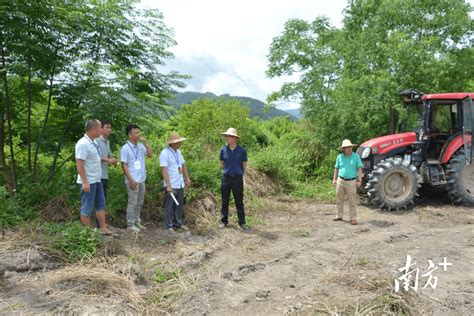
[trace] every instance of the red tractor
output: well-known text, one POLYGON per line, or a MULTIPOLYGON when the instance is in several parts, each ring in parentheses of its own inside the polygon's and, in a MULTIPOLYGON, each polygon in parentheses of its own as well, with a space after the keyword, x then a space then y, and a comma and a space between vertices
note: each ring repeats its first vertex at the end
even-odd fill
POLYGON ((418 196, 417 192, 423 183, 435 187, 442 187, 446 189, 448 195, 453 202, 468 205, 474 205, 474 180, 473 149, 474 140, 472 136, 474 125, 474 93, 454 93, 432 94, 426 95, 414 89, 402 91, 403 100, 407 107, 407 115, 403 121, 405 126, 400 128, 406 132, 380 137, 366 141, 358 148, 357 153, 362 157, 365 188, 371 204, 383 209, 392 210, 406 209, 409 204, 414 204, 414 198, 418 196))

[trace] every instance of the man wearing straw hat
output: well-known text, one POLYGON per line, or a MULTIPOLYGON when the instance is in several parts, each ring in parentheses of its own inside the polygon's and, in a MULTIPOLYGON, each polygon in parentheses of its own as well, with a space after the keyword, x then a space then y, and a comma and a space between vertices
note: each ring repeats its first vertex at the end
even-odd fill
POLYGON ((339 149, 343 152, 337 156, 333 178, 333 183, 336 187, 336 201, 337 215, 334 219, 334 221, 341 221, 343 217, 344 202, 347 198, 349 205, 350 224, 357 225, 357 215, 356 211, 357 203, 357 188, 359 188, 361 184, 362 174, 362 161, 358 154, 352 152, 353 145, 349 139, 345 139, 339 149))
POLYGON ((164 220, 165 228, 169 231, 174 232, 174 228, 188 230, 188 229, 183 223, 184 187, 189 187, 191 183, 185 161, 179 149, 185 138, 180 137, 178 133, 172 132, 167 142, 168 146, 160 152, 159 159, 163 177, 163 185, 165 193, 164 212, 164 220))
POLYGON ((223 174, 221 180, 221 198, 222 196, 221 221, 220 226, 225 228, 228 224, 229 202, 231 191, 233 194, 235 203, 237 210, 239 227, 246 232, 249 228, 246 226, 243 199, 243 177, 247 163, 247 153, 245 149, 237 144, 237 142, 240 138, 235 128, 230 128, 225 132, 221 134, 226 138, 227 145, 222 148, 220 152, 220 156, 221 166, 223 170, 223 174))

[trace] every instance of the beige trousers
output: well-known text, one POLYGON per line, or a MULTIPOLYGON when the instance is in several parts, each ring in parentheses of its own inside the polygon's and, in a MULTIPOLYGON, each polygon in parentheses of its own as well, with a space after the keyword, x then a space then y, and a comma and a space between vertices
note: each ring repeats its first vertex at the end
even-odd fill
POLYGON ((356 180, 348 181, 338 178, 336 186, 336 201, 337 215, 339 218, 343 218, 344 203, 347 199, 349 206, 349 215, 351 220, 356 219, 357 215, 356 209, 358 201, 357 192, 357 185, 356 180))

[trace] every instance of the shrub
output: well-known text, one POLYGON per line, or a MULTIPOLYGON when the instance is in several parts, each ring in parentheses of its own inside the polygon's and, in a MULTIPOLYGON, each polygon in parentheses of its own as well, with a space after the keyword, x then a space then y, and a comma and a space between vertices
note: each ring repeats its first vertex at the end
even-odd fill
POLYGON ((255 153, 251 153, 251 164, 258 170, 266 174, 270 177, 285 184, 289 184, 294 180, 298 179, 300 176, 294 162, 295 162, 295 157, 296 151, 289 147, 278 145, 274 145, 262 149, 255 153))
POLYGON ((46 229, 47 235, 51 242, 51 250, 57 253, 67 261, 73 262, 76 261, 80 261, 94 257, 97 253, 100 244, 98 231, 82 225, 81 223, 75 222, 62 224, 50 224, 46 225, 46 229))
POLYGON ((339 153, 339 152, 335 150, 331 150, 327 156, 325 156, 316 172, 316 177, 324 179, 332 179, 334 168, 336 158, 339 153))
POLYGON ((5 227, 13 226, 17 225, 26 220, 34 218, 35 214, 30 208, 22 205, 20 199, 13 197, 9 197, 6 190, 3 186, 0 186, 0 203, 2 210, 0 213, 0 228, 5 227))
POLYGON ((240 101, 234 100, 218 99, 214 100, 208 99, 195 100, 191 105, 183 105, 178 112, 177 116, 170 120, 170 127, 176 129, 186 137, 194 144, 199 144, 212 151, 219 148, 224 142, 221 133, 231 127, 237 128, 238 132, 242 139, 241 144, 247 148, 251 148, 268 143, 266 136, 260 129, 259 125, 256 121, 249 118, 250 108, 241 105, 240 101))

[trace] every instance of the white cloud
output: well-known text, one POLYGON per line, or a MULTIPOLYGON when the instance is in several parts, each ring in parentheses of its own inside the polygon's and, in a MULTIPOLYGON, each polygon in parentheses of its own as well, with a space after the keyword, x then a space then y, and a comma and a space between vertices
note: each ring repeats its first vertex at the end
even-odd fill
MULTIPOLYGON (((167 68, 191 75, 193 79, 189 80, 187 89, 202 92, 209 91, 218 94, 226 93, 249 96, 264 101, 271 92, 278 90, 284 80, 283 78, 268 79, 264 74, 268 64, 266 59, 272 39, 282 33, 285 22, 293 17, 311 21, 318 16, 324 15, 329 18, 334 26, 340 26, 342 22, 342 11, 347 5, 347 0, 285 0, 263 1, 248 0, 232 1, 206 0, 195 1, 189 0, 141 0, 142 6, 159 9, 164 15, 166 24, 175 30, 175 38, 178 44, 172 50, 176 58, 169 62, 167 68)), ((296 107, 283 102, 281 108, 296 107)))
MULTIPOLYGON (((266 57, 273 38, 281 34, 286 21, 294 17, 312 21, 317 15, 324 15, 330 18, 334 25, 339 25, 342 17, 341 13, 346 4, 346 0, 302 0, 252 1, 248 0, 234 1, 203 0, 199 1, 183 0, 142 0, 142 6, 159 9, 164 15, 166 24, 174 29, 177 45, 172 50, 176 58, 167 64, 168 68, 193 76, 186 89, 202 92, 209 91, 218 94, 226 93, 252 97, 265 101, 268 94, 279 89, 284 79, 270 79, 265 76, 267 65, 266 57)), ((284 107, 288 106, 285 102, 284 107)))

